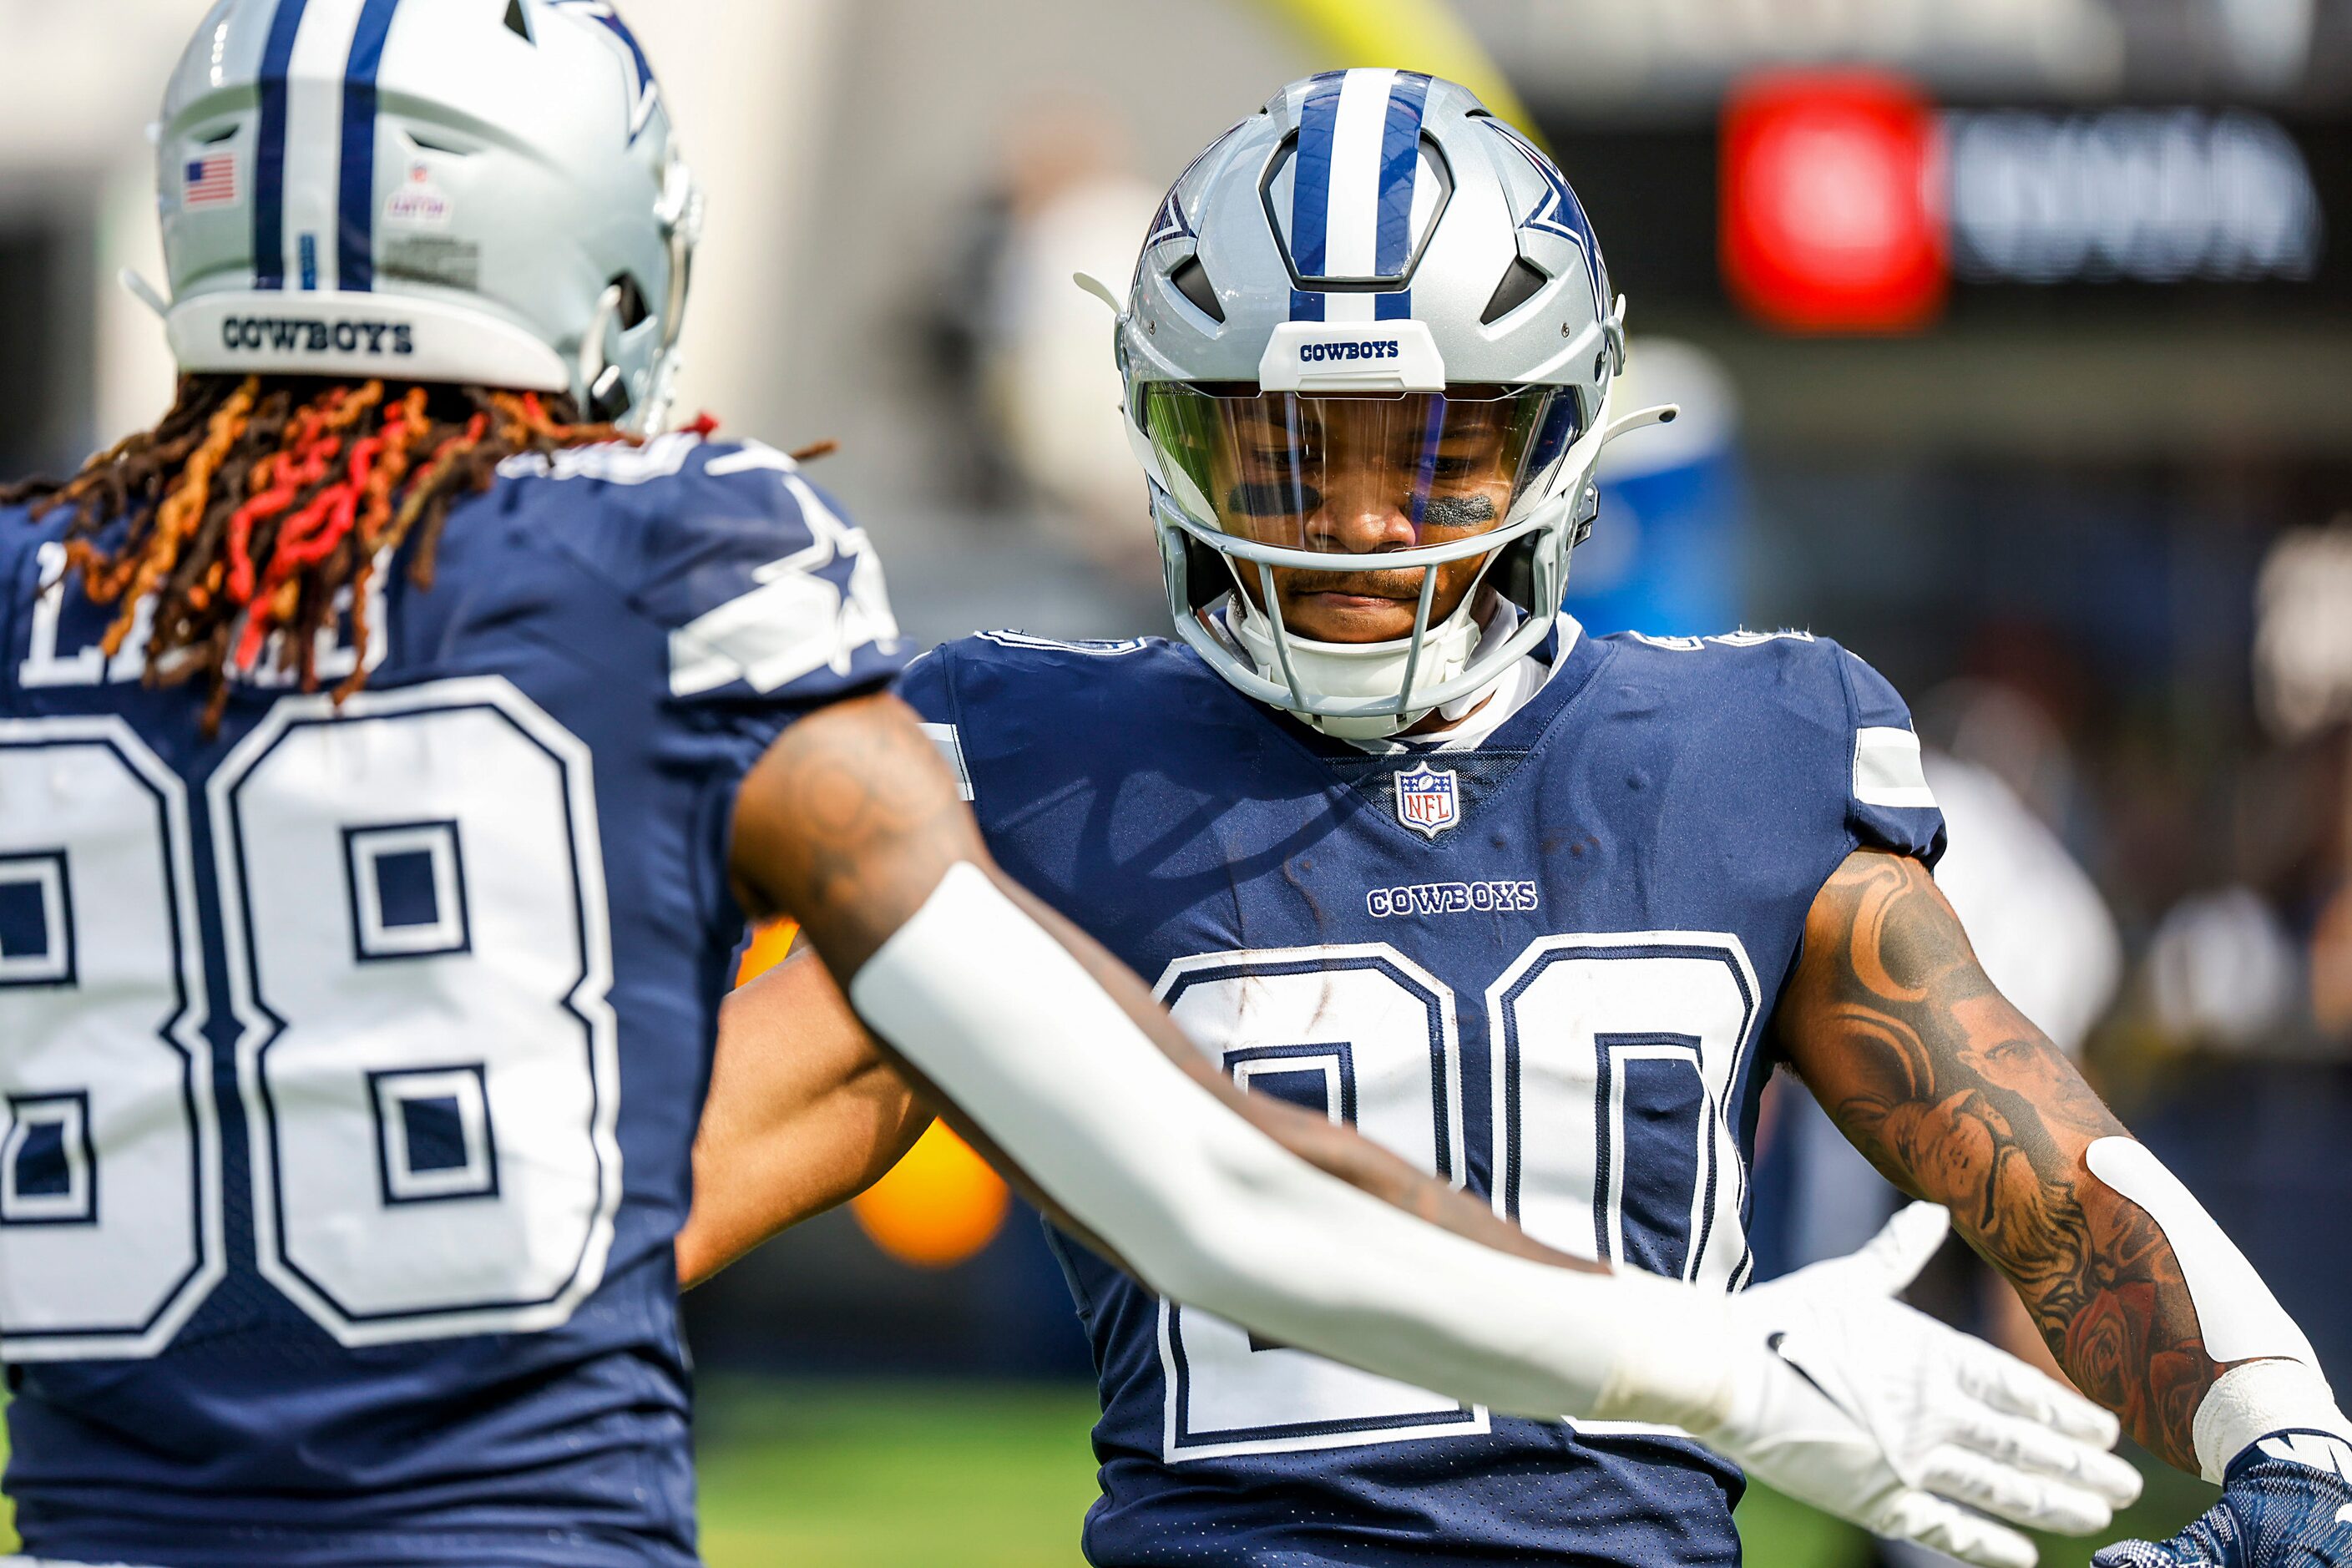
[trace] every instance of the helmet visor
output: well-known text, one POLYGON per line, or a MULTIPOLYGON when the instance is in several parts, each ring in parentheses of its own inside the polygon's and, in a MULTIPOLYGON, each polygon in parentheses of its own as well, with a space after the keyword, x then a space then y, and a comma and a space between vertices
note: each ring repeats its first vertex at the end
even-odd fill
POLYGON ((1568 388, 1461 389, 1444 394, 1318 395, 1240 390, 1230 395, 1181 384, 1152 384, 1144 389, 1146 426, 1171 494, 1192 520, 1234 538, 1290 549, 1362 555, 1449 542, 1501 528, 1526 498, 1544 494, 1580 426, 1575 394, 1568 388))

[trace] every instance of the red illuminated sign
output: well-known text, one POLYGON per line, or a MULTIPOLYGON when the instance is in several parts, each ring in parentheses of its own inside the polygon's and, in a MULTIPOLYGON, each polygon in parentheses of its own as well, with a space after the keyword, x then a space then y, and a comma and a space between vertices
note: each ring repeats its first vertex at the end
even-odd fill
POLYGON ((1723 120, 1720 245, 1726 284, 1745 310, 1772 327, 1800 332, 1892 333, 1916 330, 1934 319, 1942 307, 1949 272, 1945 237, 1939 121, 1927 101, 1904 79, 1873 72, 1776 73, 1749 79, 1729 97, 1723 120))

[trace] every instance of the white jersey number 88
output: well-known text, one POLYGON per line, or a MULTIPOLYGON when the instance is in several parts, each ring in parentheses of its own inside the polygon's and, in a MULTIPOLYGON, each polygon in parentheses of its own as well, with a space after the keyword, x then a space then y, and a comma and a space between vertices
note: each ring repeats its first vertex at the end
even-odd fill
MULTIPOLYGON (((286 699, 224 761, 207 786, 214 883, 226 956, 260 1273, 339 1342, 352 1346, 555 1327, 601 1282, 621 1185, 605 895, 587 748, 503 679, 467 679, 354 698, 338 716, 324 698, 286 699)), ((184 785, 120 720, 42 720, 0 726, 0 1351, 17 1361, 150 1356, 165 1345, 225 1271, 218 1146, 187 815, 184 785)))

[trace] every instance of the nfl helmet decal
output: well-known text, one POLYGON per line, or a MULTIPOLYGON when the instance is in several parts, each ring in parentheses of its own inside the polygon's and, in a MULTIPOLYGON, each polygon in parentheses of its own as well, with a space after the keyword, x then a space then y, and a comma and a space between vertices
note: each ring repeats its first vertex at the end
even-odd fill
POLYGON ((217 0, 173 77, 161 116, 159 191, 172 299, 163 308, 174 355, 184 372, 381 375, 385 342, 399 342, 400 374, 415 379, 573 394, 588 416, 646 432, 661 428, 670 399, 701 200, 673 141, 667 112, 644 47, 607 0, 217 0))
POLYGON ((1425 763, 1393 775, 1398 821, 1432 840, 1458 823, 1460 810, 1458 775, 1456 770, 1438 770, 1425 763))

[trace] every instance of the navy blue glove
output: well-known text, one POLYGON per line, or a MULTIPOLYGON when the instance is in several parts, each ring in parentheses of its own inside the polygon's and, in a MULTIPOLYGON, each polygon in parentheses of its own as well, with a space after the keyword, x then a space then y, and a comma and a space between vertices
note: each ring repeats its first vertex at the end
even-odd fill
POLYGON ((2352 1568, 2352 1446, 2334 1436, 2290 1431, 2266 1436, 2246 1449, 2229 1466, 2220 1502, 2164 1544, 2129 1540, 2101 1550, 2093 1560, 2093 1568, 2352 1568))

